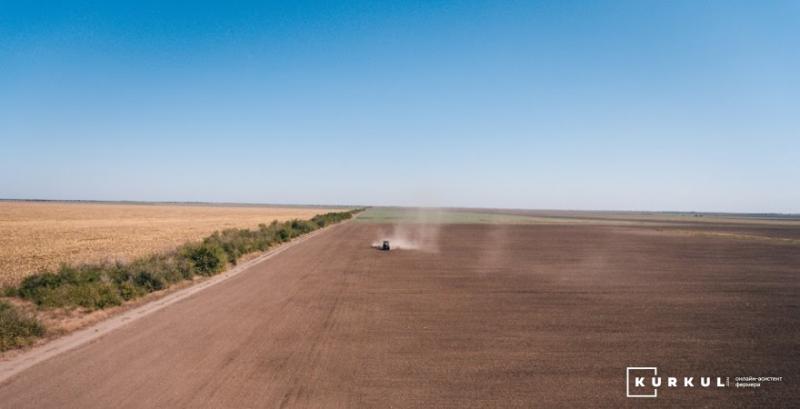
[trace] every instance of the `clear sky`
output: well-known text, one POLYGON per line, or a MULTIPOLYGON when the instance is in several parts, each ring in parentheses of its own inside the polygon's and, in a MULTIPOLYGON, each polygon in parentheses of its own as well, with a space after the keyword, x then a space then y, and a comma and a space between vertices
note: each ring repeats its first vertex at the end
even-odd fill
POLYGON ((530 208, 800 212, 800 2, 713 1, 509 2, 236 2, 97 1, 41 2, 0 0, 0 198, 19 198, 473 206, 530 208))

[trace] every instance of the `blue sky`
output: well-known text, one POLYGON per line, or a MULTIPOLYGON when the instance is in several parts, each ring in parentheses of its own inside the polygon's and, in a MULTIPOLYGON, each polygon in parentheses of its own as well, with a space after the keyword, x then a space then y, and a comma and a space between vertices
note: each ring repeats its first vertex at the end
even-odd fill
POLYGON ((0 0, 0 197, 13 198, 388 204, 532 208, 800 212, 800 23, 800 2, 563 2, 253 2, 36 2, 0 0))

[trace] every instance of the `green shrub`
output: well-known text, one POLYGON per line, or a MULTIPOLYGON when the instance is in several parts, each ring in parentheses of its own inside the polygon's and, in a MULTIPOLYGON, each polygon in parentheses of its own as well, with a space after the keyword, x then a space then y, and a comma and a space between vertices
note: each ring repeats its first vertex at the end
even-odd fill
POLYGON ((115 275, 115 281, 119 283, 132 281, 136 285, 142 288, 147 292, 157 291, 167 287, 170 284, 178 282, 182 280, 191 278, 194 274, 194 267, 191 261, 185 257, 170 253, 172 254, 157 255, 135 261, 126 267, 121 267, 119 272, 115 275))
POLYGON ((131 282, 124 282, 117 285, 118 290, 121 298, 126 301, 136 298, 146 293, 145 291, 131 282))
POLYGON ((222 271, 225 267, 227 263, 227 255, 220 245, 213 243, 203 243, 199 245, 189 246, 185 247, 184 253, 193 263, 198 274, 208 276, 222 271))
POLYGON ((85 265, 77 267, 62 265, 57 273, 43 273, 27 277, 17 290, 18 296, 32 301, 42 307, 58 307, 81 306, 92 309, 121 304, 121 300, 114 286, 103 282, 107 276, 106 271, 109 267, 101 265, 85 265))
POLYGON ((26 277, 22 282, 20 286, 16 291, 21 298, 33 299, 37 297, 39 292, 57 288, 65 283, 59 274, 46 272, 26 277))
POLYGON ((4 351, 10 349, 27 345, 31 343, 35 338, 43 336, 45 332, 44 326, 35 318, 21 312, 12 305, 5 302, 0 302, 0 351, 4 351))
POLYGON ((166 282, 161 276, 156 273, 147 271, 141 271, 136 275, 134 279, 134 283, 139 287, 143 288, 146 292, 152 292, 160 290, 165 288, 166 282))
POLYGON ((239 257, 247 252, 245 243, 241 238, 238 229, 228 229, 221 233, 217 231, 203 241, 203 245, 213 247, 217 247, 222 249, 226 255, 226 259, 235 265, 239 257))
POLYGON ((27 295, 25 298, 32 301, 40 307, 53 308, 64 306, 68 303, 69 297, 70 287, 74 287, 71 285, 62 285, 62 286, 51 288, 40 288, 36 290, 36 292, 31 295, 27 295))
POLYGON ((123 298, 120 294, 116 286, 110 283, 94 282, 87 282, 78 284, 67 284, 54 288, 50 288, 40 289, 31 300, 40 306, 47 308, 74 307, 78 306, 93 310, 119 305, 123 302, 123 298))
POLYGON ((302 220, 296 219, 291 221, 290 226, 292 230, 296 236, 306 234, 312 231, 317 230, 320 226, 316 222, 308 220, 302 220))
POLYGON ((86 286, 88 291, 87 296, 79 301, 78 304, 82 307, 93 309, 101 309, 117 305, 121 305, 123 300, 117 289, 114 285, 107 283, 98 283, 94 285, 86 286))
POLYGON ((284 225, 278 230, 277 235, 278 241, 283 242, 285 242, 291 239, 292 235, 291 227, 286 225, 284 225))

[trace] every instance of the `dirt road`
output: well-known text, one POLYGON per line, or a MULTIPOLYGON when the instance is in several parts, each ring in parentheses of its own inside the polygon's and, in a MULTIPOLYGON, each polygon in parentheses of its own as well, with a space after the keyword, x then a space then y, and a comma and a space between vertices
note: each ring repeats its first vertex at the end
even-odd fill
POLYGON ((703 235, 678 234, 628 226, 512 225, 443 225, 438 235, 438 252, 414 251, 379 252, 369 246, 385 226, 352 222, 300 244, 232 278, 119 329, 88 344, 33 367, 0 385, 0 408, 224 408, 305 407, 331 408, 386 407, 571 407, 787 407, 800 398, 797 379, 800 374, 800 253, 798 246, 703 235), (702 376, 782 376, 784 381, 757 389, 661 389, 657 399, 635 400, 625 398, 626 366, 658 366, 660 373, 702 376))

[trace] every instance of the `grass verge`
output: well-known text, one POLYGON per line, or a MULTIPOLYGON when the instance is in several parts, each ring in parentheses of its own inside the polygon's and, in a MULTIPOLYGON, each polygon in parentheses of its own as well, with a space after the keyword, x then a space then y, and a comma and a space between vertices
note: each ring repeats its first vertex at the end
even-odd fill
POLYGON ((34 317, 19 310, 11 304, 6 302, 0 301, 0 352, 28 345, 37 338, 45 334, 45 327, 34 317))

